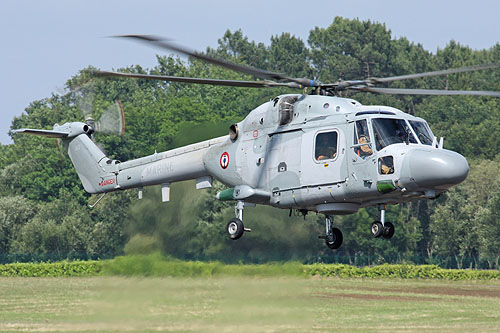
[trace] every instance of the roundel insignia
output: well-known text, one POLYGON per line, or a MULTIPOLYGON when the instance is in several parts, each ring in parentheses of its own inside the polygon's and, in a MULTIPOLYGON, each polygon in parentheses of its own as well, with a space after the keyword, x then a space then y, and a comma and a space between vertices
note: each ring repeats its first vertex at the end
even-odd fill
POLYGON ((325 110, 326 109, 329 107, 329 103, 325 103, 323 106, 325 110))
POLYGON ((221 169, 226 169, 228 167, 229 163, 229 154, 226 152, 225 152, 221 155, 220 160, 220 166, 223 168, 221 169))

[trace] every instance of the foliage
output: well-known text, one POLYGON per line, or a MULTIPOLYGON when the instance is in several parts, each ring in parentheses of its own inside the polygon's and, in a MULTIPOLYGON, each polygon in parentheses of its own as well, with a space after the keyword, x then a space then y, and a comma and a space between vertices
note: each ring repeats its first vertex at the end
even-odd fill
POLYGON ((488 258, 490 268, 497 267, 499 259, 491 260, 496 257, 493 253, 498 252, 498 248, 492 251, 485 250, 495 248, 495 229, 498 229, 498 215, 494 214, 497 208, 495 199, 500 193, 499 189, 500 179, 498 175, 499 163, 494 161, 481 161, 472 164, 470 173, 466 181, 458 186, 449 190, 443 202, 436 206, 432 215, 430 227, 431 233, 431 255, 451 256, 455 258, 458 267, 462 268, 462 263, 465 258, 476 258, 479 253, 488 258))
POLYGON ((0 277, 50 277, 93 276, 97 274, 101 271, 103 262, 95 261, 75 261, 71 262, 68 261, 49 263, 17 263, 2 265, 0 265, 0 277))
POLYGON ((313 264, 306 267, 304 271, 309 276, 316 276, 351 278, 394 278, 411 279, 415 278, 428 279, 467 280, 485 280, 500 279, 500 272, 496 270, 468 270, 446 269, 441 268, 435 265, 422 265, 418 266, 412 265, 392 265, 386 264, 370 267, 360 267, 338 264, 313 264))
POLYGON ((273 277, 300 276, 310 277, 314 276, 352 278, 378 278, 423 279, 468 280, 500 280, 500 270, 467 270, 443 269, 435 265, 392 265, 386 264, 373 266, 359 267, 342 264, 318 264, 304 265, 298 262, 290 262, 258 264, 225 264, 218 261, 185 261, 166 257, 157 252, 146 255, 131 255, 116 257, 110 260, 94 261, 66 261, 50 263, 19 263, 0 265, 0 276, 7 277, 57 277, 102 275, 113 276, 144 276, 167 277, 200 277, 233 276, 273 277))
POLYGON ((302 275, 302 265, 296 262, 280 263, 272 263, 256 265, 243 264, 229 265, 218 262, 184 261, 172 259, 167 259, 158 253, 147 255, 148 256, 141 255, 117 257, 112 260, 106 262, 103 266, 103 274, 108 275, 142 276, 177 277, 208 277, 225 275, 230 276, 279 276, 302 275))

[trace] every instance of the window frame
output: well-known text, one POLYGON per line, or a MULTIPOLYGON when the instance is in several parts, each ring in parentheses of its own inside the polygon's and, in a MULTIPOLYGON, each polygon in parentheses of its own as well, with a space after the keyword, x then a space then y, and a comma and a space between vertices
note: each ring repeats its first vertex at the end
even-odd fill
POLYGON ((415 135, 415 136, 420 144, 425 146, 432 147, 432 144, 434 140, 434 135, 428 124, 425 120, 408 120, 408 123, 410 126, 415 135), (417 123, 421 123, 426 129, 430 135, 429 140, 430 138, 431 142, 430 144, 426 144, 421 141, 416 131, 417 130, 413 128, 412 122, 417 123))
POLYGON ((373 135, 371 127, 371 123, 370 118, 361 118, 363 119, 358 119, 353 122, 354 126, 354 129, 353 144, 350 149, 353 149, 354 154, 358 156, 363 160, 367 159, 375 154, 376 151, 374 146, 373 135), (363 121, 367 122, 366 123, 366 128, 368 132, 368 138, 371 140, 366 143, 354 143, 354 141, 359 141, 357 122, 361 122, 363 121), (357 154, 357 149, 361 149, 361 147, 367 145, 368 145, 369 149, 371 149, 371 154, 368 154, 363 157, 357 154))
POLYGON ((405 118, 391 117, 373 117, 370 122, 371 128, 372 133, 373 131, 373 140, 372 140, 374 151, 379 152, 394 144, 398 144, 405 143, 403 140, 403 142, 393 143, 385 146, 380 149, 379 150, 377 136, 376 134, 378 133, 375 128, 375 124, 378 119, 402 120, 406 125, 409 130, 411 135, 416 142, 409 142, 410 145, 420 145, 420 141, 419 141, 417 136, 409 122, 409 120, 405 118))
POLYGON ((313 139, 312 160, 317 164, 323 164, 326 162, 332 162, 337 160, 339 156, 339 140, 340 134, 339 130, 337 128, 333 129, 324 129, 316 132, 313 139), (322 134, 326 134, 324 133, 336 133, 336 156, 333 158, 329 158, 321 160, 316 159, 316 153, 317 141, 318 135, 322 134))

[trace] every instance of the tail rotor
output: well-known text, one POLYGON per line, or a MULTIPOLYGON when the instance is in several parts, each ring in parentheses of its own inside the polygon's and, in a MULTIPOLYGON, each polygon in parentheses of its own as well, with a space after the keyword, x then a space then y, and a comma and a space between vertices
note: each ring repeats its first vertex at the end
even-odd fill
POLYGON ((86 123, 91 129, 91 137, 94 141, 94 133, 100 133, 116 135, 123 135, 125 131, 125 118, 123 105, 119 97, 117 98, 111 103, 103 101, 96 102, 95 94, 96 88, 93 80, 75 88, 72 92, 74 95, 76 105, 82 114, 86 123), (103 108, 105 111, 100 112, 103 108))

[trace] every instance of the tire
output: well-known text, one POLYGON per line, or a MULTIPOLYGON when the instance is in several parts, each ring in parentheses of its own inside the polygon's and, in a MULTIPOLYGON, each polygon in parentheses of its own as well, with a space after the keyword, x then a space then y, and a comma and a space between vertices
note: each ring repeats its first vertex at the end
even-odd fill
POLYGON ((372 235, 376 238, 377 238, 383 235, 384 229, 382 223, 378 221, 376 221, 371 224, 371 231, 372 235))
POLYGON ((385 222, 383 236, 385 239, 389 239, 393 237, 395 230, 395 229, 394 225, 390 222, 385 222))
POLYGON ((343 241, 343 236, 341 230, 337 228, 332 228, 333 238, 333 242, 329 242, 327 237, 325 240, 326 245, 331 249, 338 249, 341 245, 343 241))
POLYGON ((240 219, 236 218, 234 218, 229 221, 227 225, 226 230, 229 236, 232 240, 235 240, 240 239, 244 232, 244 227, 243 223, 240 219))

